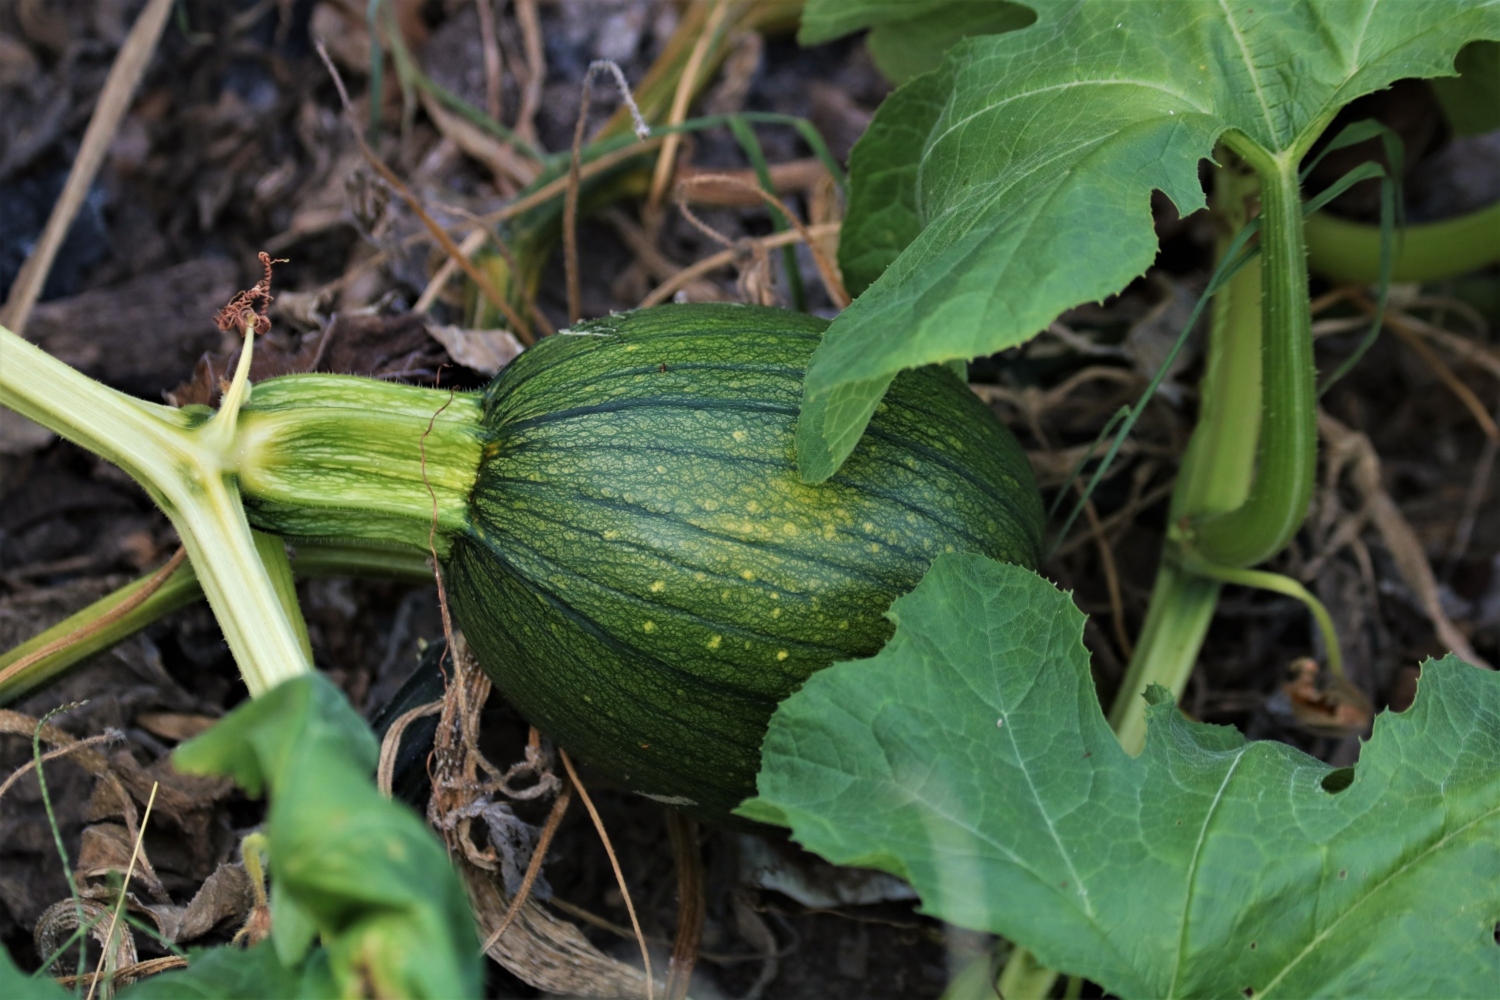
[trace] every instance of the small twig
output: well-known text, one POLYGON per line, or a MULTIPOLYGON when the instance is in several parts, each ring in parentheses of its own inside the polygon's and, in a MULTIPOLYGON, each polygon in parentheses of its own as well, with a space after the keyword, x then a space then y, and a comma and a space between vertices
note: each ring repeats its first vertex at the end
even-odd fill
POLYGON ((1445 580, 1451 578, 1470 543, 1480 509, 1488 493, 1488 487, 1500 449, 1500 440, 1488 437, 1475 464, 1472 478, 1459 521, 1455 527, 1449 549, 1445 557, 1442 575, 1445 580))
MULTIPOLYGON (((641 301, 638 308, 645 308, 668 300, 679 290, 714 270, 734 264, 744 251, 736 246, 703 259, 684 269, 671 279, 658 286, 641 301)), ((785 232, 768 235, 752 242, 767 250, 799 242, 805 237, 794 229, 785 232)), ((839 223, 827 223, 808 227, 807 235, 816 238, 839 232, 839 223)))
POLYGON ((122 734, 116 731, 110 731, 54 749, 19 766, 0 786, 0 798, 4 797, 14 784, 40 764, 65 756, 81 749, 104 743, 117 742, 123 738, 122 734))
POLYGON ((564 785, 552 807, 542 831, 534 848, 521 884, 515 896, 511 901, 499 926, 484 942, 480 952, 485 953, 499 942, 521 911, 530 896, 543 865, 546 854, 571 801, 572 785, 564 785))
POLYGON ((109 71, 70 172, 42 234, 12 284, 3 312, 3 324, 18 334, 23 333, 31 311, 44 286, 56 256, 104 160, 119 124, 129 107, 155 49, 173 5, 173 0, 149 0, 136 20, 109 71))
MULTIPOLYGON (((544 185, 528 195, 480 218, 486 224, 494 224, 507 221, 565 194, 569 183, 569 177, 565 175, 544 185)), ((581 167, 579 180, 588 180, 613 168, 623 162, 659 147, 665 137, 656 136, 640 142, 633 143, 599 156, 581 167)))
POLYGON ((497 123, 501 123, 503 109, 502 100, 502 67, 492 0, 474 0, 479 23, 480 39, 486 78, 486 111, 497 123))
MULTIPOLYGON (((1112 626, 1115 638, 1128 662, 1134 656, 1134 647, 1125 624, 1125 616, 1120 584, 1112 548, 1092 499, 1085 502, 1085 513, 1099 556, 1105 579, 1111 611, 1112 626)), ((1083 483, 1079 481, 1074 484, 1081 497, 1084 489, 1083 483)))
POLYGON ((678 919, 666 985, 666 1000, 685 1000, 691 979, 691 974, 700 949, 705 916, 705 904, 702 857, 696 822, 676 810, 667 810, 667 823, 676 863, 678 890, 678 919))
MULTIPOLYGON (((714 9, 710 14, 690 54, 675 91, 667 125, 676 126, 684 122, 697 83, 697 79, 709 49, 723 25, 732 5, 724 0, 717 0, 714 9)), ((647 205, 647 218, 654 218, 671 180, 682 137, 679 132, 669 134, 658 155, 647 205)))
POLYGON ((654 1000, 654 979, 649 951, 619 862, 601 818, 586 789, 579 778, 570 757, 565 750, 559 748, 559 754, 572 785, 577 788, 580 798, 589 814, 602 841, 617 881, 643 958, 648 1000, 654 1000))
POLYGON ((516 0, 516 18, 522 33, 527 65, 527 77, 522 90, 521 103, 514 129, 515 133, 533 145, 537 143, 535 118, 540 106, 543 86, 546 74, 546 60, 539 19, 535 0, 516 0))
POLYGON ((54 981, 64 988, 72 988, 84 982, 92 984, 100 978, 119 979, 128 977, 132 981, 156 975, 171 970, 186 968, 189 964, 186 958, 176 955, 170 955, 138 962, 116 969, 109 976, 93 973, 55 977, 54 981))
POLYGON ((100 978, 109 949, 109 944, 113 939, 124 904, 130 882, 133 877, 137 859, 141 856, 142 843, 144 835, 159 787, 159 782, 154 782, 146 805, 134 843, 130 860, 111 919, 105 934, 104 943, 86 999, 91 1000, 100 978))
POLYGON ((395 763, 404 733, 411 723, 422 717, 438 714, 442 708, 442 700, 435 701, 412 708, 398 716, 389 727, 383 740, 377 770, 377 787, 386 798, 391 798, 395 763))
POLYGON ((179 547, 169 561, 156 571, 141 588, 120 604, 91 622, 38 648, 0 671, 0 686, 7 684, 38 662, 48 658, 108 628, 143 604, 166 583, 186 559, 185 548, 179 547))
POLYGON ((569 323, 576 323, 581 317, 581 292, 576 235, 579 192, 581 184, 580 166, 581 152, 592 96, 592 80, 598 72, 608 72, 613 75, 622 94, 622 100, 631 111, 637 138, 644 141, 649 135, 649 128, 642 117, 622 71, 616 63, 610 60, 597 60, 591 63, 584 75, 579 116, 576 124, 571 152, 564 210, 563 233, 569 315, 569 323))
MULTIPOLYGON (((692 186, 716 184, 742 188, 766 203, 775 211, 780 211, 788 220, 807 246, 813 257, 828 294, 838 308, 842 309, 849 304, 850 298, 844 286, 840 272, 834 262, 828 259, 822 247, 796 213, 787 208, 780 200, 757 184, 753 184, 743 178, 728 174, 699 174, 681 181, 678 191, 684 191, 692 186)), ((679 206, 686 214, 690 214, 680 193, 679 206)))
POLYGON ((536 340, 531 330, 514 308, 494 287, 477 267, 464 255, 448 233, 430 217, 418 199, 391 169, 380 159, 369 145, 354 119, 352 105, 347 90, 322 41, 318 39, 316 48, 334 82, 356 141, 366 161, 409 207, 428 231, 489 300, 505 315, 518 339, 529 347, 536 340))

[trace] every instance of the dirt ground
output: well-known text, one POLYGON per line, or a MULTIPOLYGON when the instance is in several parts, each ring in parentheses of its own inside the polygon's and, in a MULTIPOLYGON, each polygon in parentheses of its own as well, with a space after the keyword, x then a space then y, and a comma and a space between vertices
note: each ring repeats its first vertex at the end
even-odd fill
MULTIPOLYGON (((177 5, 24 332, 29 339, 103 382, 150 400, 208 401, 233 349, 213 325, 214 311, 259 277, 258 250, 281 256, 270 371, 350 371, 424 384, 483 385, 490 366, 452 332, 472 325, 472 285, 459 277, 423 300, 444 255, 409 205, 367 163, 311 37, 322 36, 352 93, 357 128, 370 121, 370 39, 359 0, 185 0, 177 5)), ((1439 286, 1396 289, 1392 324, 1358 367, 1325 398, 1325 473, 1307 527, 1273 568, 1303 580, 1333 612, 1351 681, 1376 710, 1410 704, 1420 660, 1463 644, 1469 657, 1500 663, 1500 530, 1492 465, 1500 442, 1500 274, 1493 270, 1439 286)), ((223 782, 173 775, 166 755, 247 696, 212 617, 202 605, 179 611, 0 714, 0 780, 31 759, 34 721, 64 705, 54 724, 98 744, 45 766, 46 787, 69 866, 100 883, 129 847, 143 788, 164 787, 144 841, 152 866, 131 903, 142 923, 180 947, 226 942, 240 926, 248 897, 237 845, 262 819, 262 807, 223 782)), ((906 999, 940 996, 951 971, 986 950, 989 941, 922 916, 900 884, 835 870, 765 837, 702 828, 705 924, 693 996, 906 999)), ((688 15, 669 0, 562 0, 542 2, 397 2, 401 34, 427 77, 552 153, 571 146, 589 62, 612 58, 634 85, 661 56, 688 15)), ((1074 310, 1027 347, 971 365, 971 380, 1027 447, 1049 502, 1112 412, 1137 398, 1208 278, 1214 234, 1203 217, 1182 218, 1161 202, 1159 265, 1114 299, 1074 310)), ((141 490, 116 469, 9 416, 0 416, 0 651, 160 564, 177 548, 174 531, 141 490)), ((0 298, 43 229, 117 52, 142 4, 136 0, 0 3, 0 298)), ((1193 422, 1201 358, 1194 340, 1079 525, 1044 570, 1091 616, 1086 638, 1105 700, 1119 683, 1149 595, 1172 477, 1193 422)), ((1353 762, 1368 724, 1357 697, 1323 689, 1291 667, 1315 649, 1316 630, 1297 602, 1229 587, 1183 703, 1193 716, 1293 744, 1336 765, 1353 762)), ((693 263, 773 228, 763 204, 705 197, 690 219, 669 202, 654 217, 635 189, 585 213, 578 239, 582 315, 632 308, 693 263)), ((889 88, 857 39, 806 50, 778 26, 738 35, 691 112, 773 111, 809 119, 842 161, 889 88)), ((374 149, 435 220, 459 236, 515 198, 525 174, 499 141, 403 86, 387 62, 374 149)), ((323 579, 300 586, 318 663, 374 718, 443 633, 434 587, 323 579)), ((1424 85, 1412 83, 1363 101, 1350 117, 1379 116, 1406 139, 1408 214, 1420 222, 1500 198, 1500 134, 1453 141, 1424 85)), ((70 897, 41 786, 32 773, 0 799, 0 943, 31 970, 66 927, 54 905, 70 897)), ((591 822, 574 807, 547 857, 540 903, 608 960, 640 961, 623 900, 591 822)), ((665 965, 679 911, 675 861, 663 807, 601 786, 595 792, 656 960, 665 965)), ((837 221, 810 149, 787 127, 757 133, 802 219, 837 221)), ((791 301, 779 271, 744 251, 728 266, 681 283, 686 298, 791 301)), ((1362 337, 1350 300, 1319 284, 1319 367, 1332 368, 1362 337)), ((680 154, 681 170, 749 170, 738 142, 723 128, 697 133, 680 154)), ((526 727, 494 695, 485 712, 484 751, 501 763, 518 758, 526 727)), ((535 305, 553 328, 568 324, 568 288, 560 249, 542 270, 535 305)), ((806 246, 796 258, 812 311, 835 311, 806 246)), ((602 78, 595 84, 588 133, 616 114, 618 91, 602 78)), ((492 962, 488 996, 543 995, 492 962)), ((1374 194, 1359 187, 1335 204, 1343 214, 1373 218, 1374 194)), ((142 961, 171 950, 143 930, 135 941, 142 961)), ((518 823, 540 824, 546 804, 518 802, 518 823)))

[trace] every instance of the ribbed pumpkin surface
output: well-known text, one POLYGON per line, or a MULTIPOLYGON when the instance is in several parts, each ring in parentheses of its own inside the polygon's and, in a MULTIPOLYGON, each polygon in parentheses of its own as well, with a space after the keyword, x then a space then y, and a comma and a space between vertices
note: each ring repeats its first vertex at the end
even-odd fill
POLYGON ((876 652, 892 632, 884 613, 893 599, 913 587, 937 554, 958 549, 1034 566, 1043 514, 1025 454, 993 414, 948 372, 931 368, 899 376, 847 465, 827 484, 804 485, 795 470, 794 435, 804 371, 826 323, 803 315, 749 306, 663 306, 589 323, 540 343, 513 362, 488 389, 483 413, 489 435, 471 505, 472 524, 447 561, 449 596, 466 635, 499 688, 526 717, 576 755, 635 789, 716 820, 753 792, 761 741, 774 706, 821 666, 876 652))

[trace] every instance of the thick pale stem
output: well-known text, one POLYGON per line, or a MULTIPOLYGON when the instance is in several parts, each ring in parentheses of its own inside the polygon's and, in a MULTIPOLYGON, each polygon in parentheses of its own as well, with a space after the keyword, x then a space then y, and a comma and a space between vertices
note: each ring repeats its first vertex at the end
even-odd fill
MULTIPOLYGON (((1261 413, 1261 341, 1260 266, 1258 260, 1246 264, 1213 300, 1198 422, 1180 467, 1170 512, 1172 523, 1197 515, 1223 513, 1239 508, 1250 494, 1261 413)), ((1144 690, 1154 683, 1180 695, 1195 664, 1221 592, 1221 583, 1184 572, 1169 551, 1159 568, 1147 614, 1127 675, 1114 702, 1110 719, 1124 747, 1133 754, 1143 748, 1146 728, 1144 690)), ((1259 188, 1258 180, 1237 163, 1221 168, 1215 182, 1214 207, 1222 229, 1219 252, 1222 259, 1232 237, 1248 222, 1259 188)))
POLYGON ((205 593, 252 695, 311 669, 296 627, 290 620, 259 557, 240 499, 230 458, 217 446, 220 433, 212 420, 203 422, 184 412, 136 400, 94 382, 0 326, 0 403, 120 466, 145 488, 176 526, 205 593))

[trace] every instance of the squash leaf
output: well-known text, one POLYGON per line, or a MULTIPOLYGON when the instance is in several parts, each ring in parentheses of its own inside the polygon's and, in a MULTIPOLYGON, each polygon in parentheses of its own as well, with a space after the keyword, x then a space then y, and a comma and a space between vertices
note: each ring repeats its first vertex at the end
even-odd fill
POLYGON ((1032 24, 1037 17, 1029 7, 1000 0, 810 0, 804 8, 798 38, 802 45, 819 44, 868 27, 867 45, 879 70, 896 84, 937 67, 946 51, 964 37, 998 34, 1032 24))
POLYGON ((271 872, 273 913, 271 949, 195 960, 186 971, 164 973, 154 990, 193 990, 232 986, 271 961, 280 962, 287 981, 310 985, 329 980, 341 996, 373 991, 374 995, 440 998, 478 996, 483 982, 478 945, 465 894, 440 842, 409 807, 383 798, 370 779, 379 751, 373 736, 340 691, 320 673, 291 679, 236 709, 213 728, 174 751, 174 766, 190 773, 228 774, 254 795, 267 790, 271 799, 265 828, 271 872))
POLYGON ((1500 5, 1482 0, 1365 0, 1086 0, 1037 0, 1038 21, 1017 31, 958 42, 935 71, 912 78, 884 102, 851 158, 851 197, 839 253, 846 283, 860 297, 832 323, 807 373, 797 446, 801 476, 811 483, 830 477, 853 448, 893 376, 902 369, 988 354, 1023 343, 1065 309, 1115 293, 1150 265, 1157 251, 1149 195, 1159 189, 1185 214, 1205 204, 1197 170, 1225 129, 1238 129, 1273 154, 1300 156, 1344 104, 1400 78, 1454 75, 1454 56, 1469 40, 1500 38, 1500 5))
POLYGON ((1124 754, 1098 707, 1082 637, 1084 617, 1064 595, 1030 571, 971 555, 941 556, 920 586, 890 608, 898 630, 880 655, 820 671, 776 711, 764 747, 758 797, 741 806, 742 815, 791 827, 797 841, 835 863, 880 868, 912 881, 927 912, 956 924, 1004 935, 1054 969, 1087 977, 1121 997, 1493 996, 1500 970, 1495 928, 1500 916, 1500 676, 1451 658, 1425 664, 1413 708, 1380 716, 1355 768, 1338 770, 1277 742, 1246 742, 1236 730, 1184 720, 1164 688, 1152 689, 1147 745, 1138 759, 1124 754))

